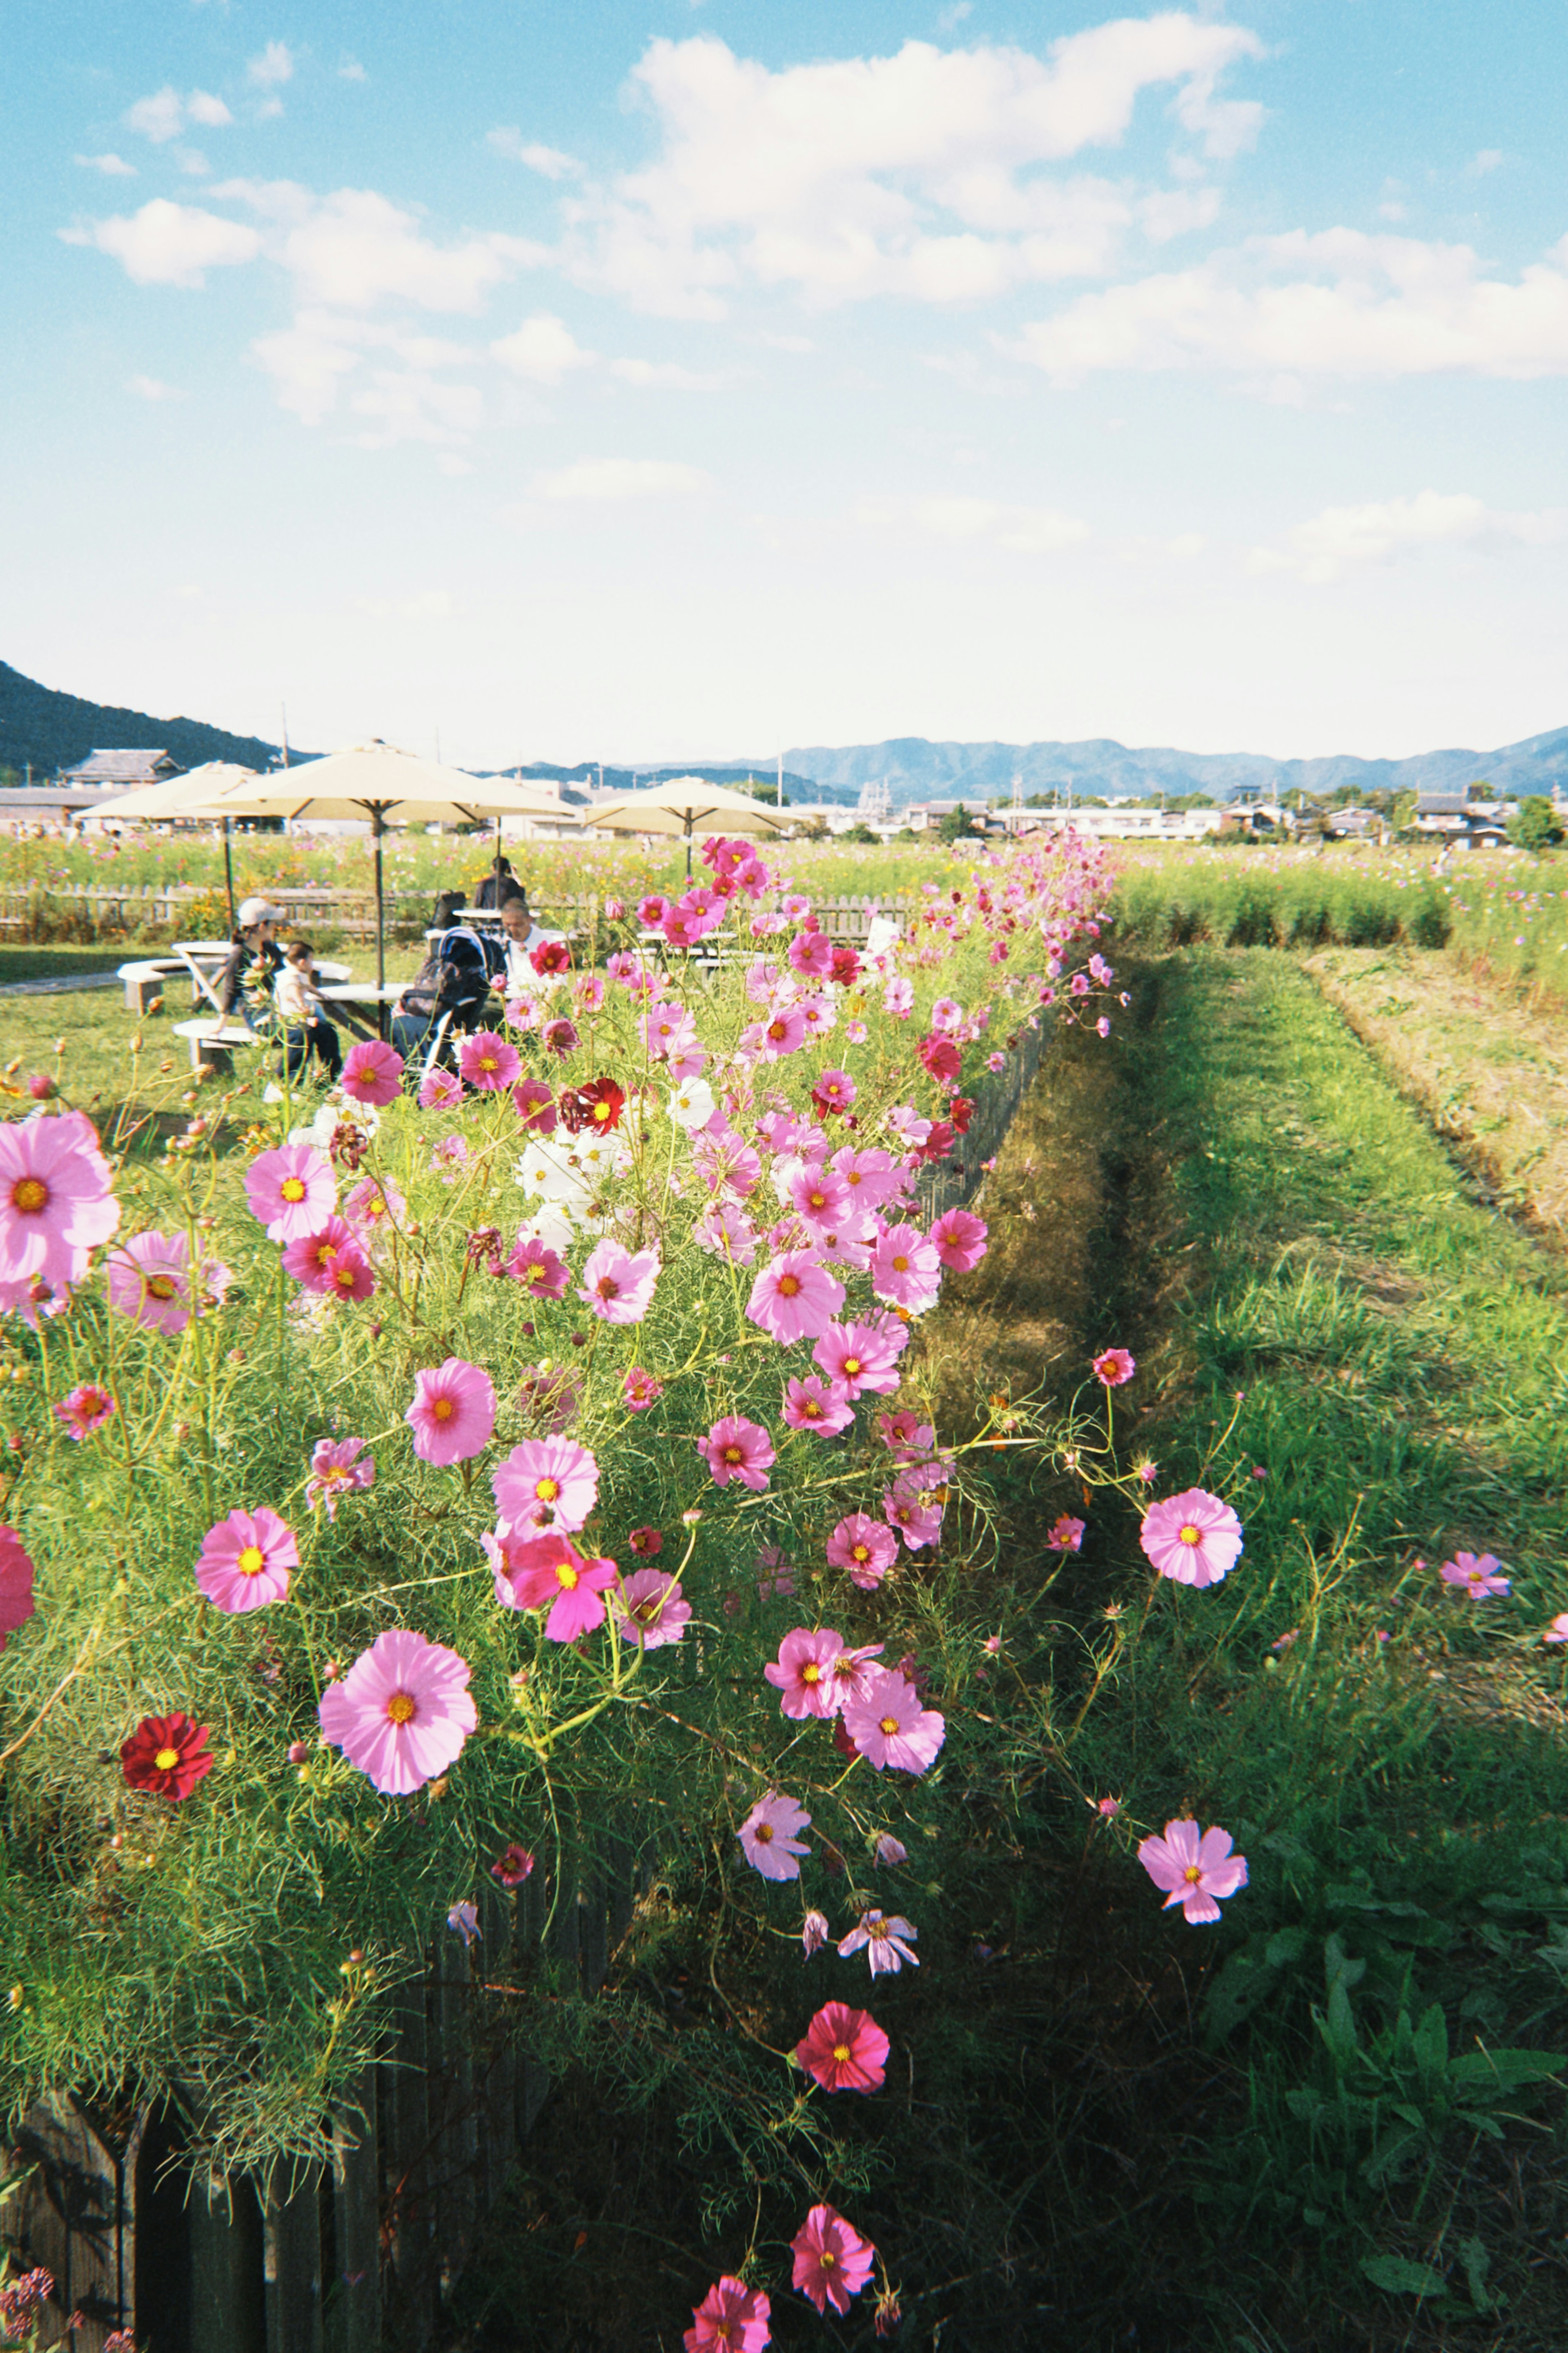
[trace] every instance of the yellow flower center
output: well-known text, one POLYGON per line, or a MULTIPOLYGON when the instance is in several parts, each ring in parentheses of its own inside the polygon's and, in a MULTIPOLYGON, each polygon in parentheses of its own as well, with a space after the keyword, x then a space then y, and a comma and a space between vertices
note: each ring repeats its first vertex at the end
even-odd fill
POLYGON ((886 1736, 894 1736, 900 1728, 898 1720, 889 1716, 884 1716, 879 1723, 879 1728, 886 1736))
POLYGON ((479 1057, 479 1068, 485 1071, 493 1071, 500 1066, 495 1057, 489 1055, 479 1057))
POLYGON ((601 1276, 595 1286, 596 1292, 603 1300, 609 1301, 619 1295, 620 1286, 615 1278, 608 1275, 601 1276))
POLYGON ((440 1397, 435 1400, 432 1410, 433 1416, 437 1421, 446 1422, 451 1419, 455 1410, 454 1401, 448 1397, 440 1397))
POLYGON ((169 1275, 158 1274, 146 1279, 145 1288, 149 1296, 160 1301, 167 1301, 178 1297, 178 1286, 169 1275))
POLYGON ((765 1844, 771 1841, 773 1833, 772 1825, 765 1820, 759 1823, 754 1827, 753 1835, 756 1842, 765 1844))
POLYGON ((892 1263, 895 1271, 901 1272, 908 1271, 910 1261, 907 1256, 900 1254, 895 1256, 892 1263))
POLYGON ((1201 1866, 1195 1863, 1187 1865, 1183 1875, 1185 1882, 1189 1883, 1194 1883, 1198 1882, 1202 1875, 1201 1866))
POLYGON ((841 2064, 847 2063, 851 2056, 850 2047, 846 2043, 839 2042, 833 2047, 832 2055, 834 2061, 841 2064))
POLYGON ((37 1176, 24 1176, 13 1187, 12 1198, 15 1208, 25 1214, 36 1214, 44 1208, 49 1198, 47 1186, 37 1176))
POLYGON ((890 1931, 887 1923, 880 1920, 875 1921, 868 1920, 864 1923, 868 1936, 874 1941, 884 1941, 889 1936, 890 1931))
POLYGON ((386 1701, 385 1716, 394 1724, 401 1725, 414 1720, 417 1711, 416 1698, 407 1692, 400 1690, 394 1693, 386 1701))
POLYGON ((180 1761, 178 1750, 171 1747, 163 1747, 157 1752, 153 1760, 155 1768, 163 1773, 174 1769, 180 1761))
POLYGON ((607 1102, 601 1101, 594 1105, 592 1116, 596 1123, 603 1124, 609 1120, 611 1107, 607 1102))
POLYGON ((1181 1528, 1179 1532, 1179 1541, 1187 1546, 1195 1546, 1201 1541, 1201 1532, 1195 1525, 1189 1524, 1181 1528))
POLYGON ((744 1460, 742 1451, 738 1445, 731 1444, 722 1451, 721 1458, 726 1464, 733 1466, 741 1464, 744 1460))
POLYGON ((778 1287, 780 1295, 786 1298, 792 1298, 799 1293, 802 1287, 799 1279, 792 1273, 787 1273, 781 1278, 778 1287))
POLYGON ((306 1187, 302 1180, 296 1176, 289 1176, 284 1180, 279 1188, 281 1197, 285 1200, 291 1203, 297 1202, 305 1198, 306 1187))
POLYGON ((804 1683, 814 1684, 821 1680, 821 1669, 816 1662, 807 1662, 802 1670, 801 1678, 804 1683))
POLYGON ((555 1573, 562 1589, 569 1591, 574 1589, 579 1582, 579 1572, 574 1564, 563 1560, 557 1565, 555 1573))
POLYGON ((239 1573, 247 1577, 252 1577, 261 1573, 266 1565, 264 1553, 258 1546, 251 1545, 243 1548, 237 1556, 237 1565, 239 1573))
POLYGON ((848 1357, 844 1360, 843 1369, 846 1374, 852 1377, 858 1377, 862 1367, 862 1361, 857 1357, 848 1357))
POLYGON ((812 1209, 820 1209, 826 1207, 827 1197, 819 1190, 810 1194, 808 1205, 812 1209))
POLYGON ((826 2271, 834 2267, 836 2261, 835 2253, 829 2249, 824 2248, 818 2253, 819 2267, 826 2271))
POLYGON ((870 1549, 863 1541, 851 1547, 851 1557, 858 1563, 863 1563, 870 1557, 870 1549))
POLYGON ((539 1479, 536 1482, 535 1492, 537 1500, 548 1503, 555 1501, 560 1493, 559 1482, 553 1478, 547 1475, 539 1479))

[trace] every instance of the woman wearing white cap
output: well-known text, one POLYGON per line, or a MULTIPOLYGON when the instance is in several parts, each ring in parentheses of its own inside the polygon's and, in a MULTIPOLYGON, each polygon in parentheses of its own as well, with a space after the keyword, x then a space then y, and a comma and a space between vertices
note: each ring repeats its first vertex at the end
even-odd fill
POLYGON ((273 936, 273 926, 283 918, 263 897, 248 897, 239 904, 229 955, 220 976, 219 995, 224 1018, 237 1017, 253 1029, 266 1027, 272 1012, 274 981, 285 960, 273 936))

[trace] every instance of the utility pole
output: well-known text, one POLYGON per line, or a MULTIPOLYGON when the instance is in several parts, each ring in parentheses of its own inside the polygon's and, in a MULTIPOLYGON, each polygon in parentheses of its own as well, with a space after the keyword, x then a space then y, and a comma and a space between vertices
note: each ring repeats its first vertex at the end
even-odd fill
POLYGON ((784 805, 783 783, 784 774, 784 754, 782 744, 778 754, 777 772, 776 806, 781 808, 784 805))
POLYGON ((286 704, 280 702, 281 744, 281 764, 286 772, 289 765, 289 750, 288 733, 286 704))

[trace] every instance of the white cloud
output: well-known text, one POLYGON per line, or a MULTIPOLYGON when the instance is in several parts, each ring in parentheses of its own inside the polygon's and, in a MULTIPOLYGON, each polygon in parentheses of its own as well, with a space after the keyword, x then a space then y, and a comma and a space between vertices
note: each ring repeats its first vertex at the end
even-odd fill
POLYGON ((691 494, 711 487, 711 477, 697 467, 675 461, 608 459, 581 460, 558 470, 539 474, 531 486, 534 495, 553 501, 605 502, 691 494))
POLYGON ((482 419, 482 396, 475 386, 441 384, 437 371, 471 364, 479 355, 467 346, 316 308, 300 312, 289 327, 257 338, 251 354, 271 378, 279 405, 308 425, 319 425, 339 411, 376 420, 360 438, 366 446, 385 447, 399 439, 447 441, 466 437, 482 419))
POLYGON ((300 300, 307 304, 331 304, 363 312, 391 300, 434 311, 474 311, 519 259, 534 259, 539 249, 498 235, 472 236, 453 246, 440 247, 420 234, 416 216, 373 190, 342 189, 323 199, 286 236, 279 256, 297 280, 300 300))
POLYGON ((727 390, 744 380, 749 371, 731 369, 706 372, 691 370, 675 363, 656 363, 636 358, 620 358, 611 363, 611 373, 622 381, 640 388, 710 392, 727 390))
POLYGON ((206 177, 211 168, 205 156, 195 149, 182 147, 174 151, 174 159, 181 172, 189 177, 206 177))
POLYGON ((1063 383, 1105 369, 1156 371, 1200 368, 1310 376, 1391 377, 1445 373, 1521 379, 1568 373, 1568 237, 1514 280, 1485 277, 1472 248, 1341 228, 1258 238, 1186 271, 1156 275, 1079 298, 1053 318, 1026 327, 1015 350, 1063 383))
POLYGON ((265 90, 273 90, 289 82, 293 77, 296 68, 296 59, 287 44, 280 40, 268 41, 261 52, 248 61, 247 70, 247 78, 251 84, 265 90))
POLYGON ((579 174, 584 166, 568 153, 538 142, 525 142, 517 126, 502 126, 487 132, 487 144, 496 153, 552 181, 579 174))
POLYGON ((163 144, 180 135, 189 122, 207 127, 223 127, 232 122, 232 114, 222 99, 196 89, 184 98, 171 86, 165 86, 163 90, 132 104, 124 116, 125 124, 155 144, 163 144))
POLYGON ((561 319, 545 313, 528 318, 515 332, 490 344, 493 356, 512 373, 530 381, 551 385, 558 384, 570 370, 591 364, 596 355, 581 348, 561 319))
POLYGON ((138 176, 136 167, 124 161, 118 154, 110 153, 94 156, 77 154, 73 159, 78 165, 95 170, 107 176, 138 176))
POLYGON ((355 82, 364 82, 367 79, 366 69, 353 58, 347 58, 337 69, 338 78, 355 82))
POLYGON ((1471 494, 1443 494, 1426 489, 1416 494, 1363 505, 1329 508, 1288 533, 1279 545, 1253 549, 1247 567, 1254 573, 1289 572, 1310 585, 1331 584, 1349 570, 1386 564, 1401 556, 1446 546, 1497 550, 1510 546, 1552 543, 1568 535, 1568 513, 1563 511, 1511 512, 1491 509, 1471 494))
POLYGON ((1262 47, 1248 31, 1173 10, 1142 20, 1121 19, 1055 42, 1044 60, 1016 47, 947 51, 912 40, 892 57, 826 61, 772 72, 711 37, 651 41, 632 79, 635 96, 654 112, 662 142, 654 164, 567 205, 569 265, 581 280, 621 293, 644 309, 680 316, 721 316, 726 296, 747 282, 795 286, 821 304, 886 294, 939 302, 995 296, 1018 284, 1104 271, 1138 214, 1130 190, 1093 177, 1045 177, 1037 169, 1122 140, 1143 90, 1172 85, 1177 121, 1212 154, 1230 154, 1255 132, 1260 111, 1217 99, 1217 77, 1262 47))
POLYGON ((135 283, 200 288, 207 268, 241 264, 256 259, 263 246, 258 231, 198 207, 186 206, 161 198, 151 201, 131 216, 112 216, 59 232, 65 243, 93 247, 119 260, 135 283))
POLYGON ((145 375, 136 374, 127 380, 125 388, 143 400, 153 403, 182 400, 188 396, 181 389, 145 375))
POLYGON ((1482 149, 1472 158, 1466 168, 1470 176, 1483 176, 1497 169, 1504 160, 1503 151, 1492 149, 1482 149))
POLYGON ((862 501, 855 511, 855 522, 870 530, 911 529, 922 535, 951 541, 975 541, 1012 552, 1031 554, 1057 554, 1089 538, 1088 523, 1057 511, 959 495, 908 500, 862 501))
POLYGON ((937 19, 938 28, 942 31, 952 31, 973 14, 973 0, 953 0, 953 4, 943 10, 937 19))
POLYGON ((769 347, 791 353, 806 353, 818 348, 813 339, 801 334, 759 330, 756 340, 769 347))

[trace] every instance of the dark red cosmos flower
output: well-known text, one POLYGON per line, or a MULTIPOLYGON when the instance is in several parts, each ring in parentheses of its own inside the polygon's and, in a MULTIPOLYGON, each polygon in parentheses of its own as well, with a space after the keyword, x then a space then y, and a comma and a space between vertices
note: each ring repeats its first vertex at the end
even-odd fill
POLYGON ((196 1724, 185 1714, 176 1711, 166 1716, 150 1716, 142 1720, 134 1734, 121 1746, 122 1772, 128 1787, 179 1801, 188 1797, 212 1767, 215 1761, 208 1746, 209 1726, 196 1724))
POLYGON ((529 1877, 535 1867, 535 1856, 519 1842, 511 1841, 504 1849, 500 1856, 490 1867, 490 1873, 503 1888, 514 1888, 529 1877))
POLYGON ((957 1138, 956 1131, 948 1121, 940 1120, 933 1123, 931 1131, 920 1151, 920 1156, 928 1163, 937 1163, 949 1155, 957 1138))
POLYGON ((572 965, 571 952, 564 941, 545 941, 531 952, 530 961, 534 971, 541 976, 570 970, 572 965))
POLYGON ((629 1550, 638 1557, 650 1558, 658 1556, 663 1549, 663 1535, 650 1525, 630 1530, 626 1540, 629 1550))
POLYGON ((918 1050, 922 1065, 931 1076, 944 1083, 957 1081, 962 1066, 962 1059, 958 1050, 950 1039, 934 1032, 927 1035, 921 1042, 918 1050))
POLYGON ((847 986, 859 979, 861 969, 860 958, 854 949, 846 944, 836 944, 833 950, 830 977, 834 983, 847 986))
POLYGON ((948 1108, 948 1118, 955 1132, 960 1135, 967 1134, 974 1107, 973 1100, 961 1095, 953 1095, 950 1101, 948 1108))
POLYGON ((561 1091, 557 1106, 562 1124, 574 1134, 586 1128, 604 1134, 618 1126, 626 1100, 624 1090, 607 1076, 602 1076, 578 1089, 561 1091))

